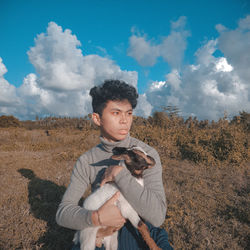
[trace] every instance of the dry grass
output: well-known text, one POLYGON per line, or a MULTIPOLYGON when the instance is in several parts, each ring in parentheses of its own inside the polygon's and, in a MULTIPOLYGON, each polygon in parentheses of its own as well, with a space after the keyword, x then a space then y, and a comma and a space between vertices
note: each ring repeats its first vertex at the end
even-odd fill
POLYGON ((249 233, 250 233, 249 220, 249 176, 247 176, 247 170, 249 174, 249 166, 246 165, 240 168, 236 168, 228 166, 227 168, 210 168, 202 166, 196 166, 186 162, 169 161, 164 172, 165 187, 167 200, 169 205, 168 208, 166 220, 164 225, 170 234, 170 238, 176 249, 246 249, 250 242, 249 233))
MULTIPOLYGON (((98 131, 94 129, 55 129, 49 131, 50 137, 41 129, 28 130, 24 128, 0 128, 0 173, 1 177, 0 190, 0 249, 70 249, 74 231, 58 227, 55 221, 55 212, 69 181, 72 169, 76 160, 82 153, 96 144, 99 140, 98 131)), ((163 226, 169 233, 169 240, 175 249, 246 249, 250 245, 249 204, 250 206, 249 189, 250 180, 249 173, 250 166, 248 158, 241 164, 214 164, 192 163, 186 160, 181 160, 181 154, 177 143, 180 133, 175 132, 172 127, 164 130, 147 125, 147 121, 137 121, 137 127, 133 129, 132 134, 147 142, 156 148, 160 154, 163 166, 163 177, 168 205, 168 209, 165 222, 163 226), (139 133, 139 129, 144 132, 139 133)), ((183 139, 182 144, 189 145, 183 139)))
POLYGON ((51 136, 47 136, 43 130, 36 130, 28 131, 24 129, 0 129, 0 172, 1 180, 0 190, 1 194, 0 201, 0 249, 69 249, 71 245, 73 235, 73 231, 59 227, 55 221, 55 214, 59 203, 69 182, 72 169, 75 161, 80 154, 88 148, 96 144, 98 136, 93 133, 89 135, 78 131, 51 131, 51 136))

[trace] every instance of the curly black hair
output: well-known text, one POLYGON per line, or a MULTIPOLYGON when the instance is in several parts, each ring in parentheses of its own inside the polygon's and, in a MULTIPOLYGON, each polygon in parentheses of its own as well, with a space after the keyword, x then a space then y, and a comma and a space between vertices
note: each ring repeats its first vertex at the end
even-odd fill
POLYGON ((92 88, 89 93, 92 98, 92 104, 93 112, 97 113, 101 116, 104 108, 105 108, 108 101, 119 101, 128 100, 128 101, 131 105, 133 109, 136 107, 137 103, 138 94, 135 88, 132 86, 123 81, 119 80, 105 80, 103 84, 92 88))

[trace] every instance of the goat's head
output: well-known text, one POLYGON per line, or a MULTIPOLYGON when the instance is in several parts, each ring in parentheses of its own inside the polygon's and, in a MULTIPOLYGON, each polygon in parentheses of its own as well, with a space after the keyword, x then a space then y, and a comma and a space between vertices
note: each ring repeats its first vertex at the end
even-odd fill
POLYGON ((119 147, 115 147, 113 150, 113 155, 111 158, 115 160, 124 160, 126 166, 133 176, 137 178, 141 178, 142 174, 145 169, 153 167, 155 165, 155 161, 154 158, 146 154, 140 147, 132 146, 131 148, 119 147))

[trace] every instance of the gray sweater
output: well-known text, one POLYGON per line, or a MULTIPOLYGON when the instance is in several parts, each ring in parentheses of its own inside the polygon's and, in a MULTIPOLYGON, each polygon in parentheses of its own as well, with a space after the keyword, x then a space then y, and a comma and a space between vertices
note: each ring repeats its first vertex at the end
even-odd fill
POLYGON ((56 219, 57 223, 61 226, 76 230, 81 230, 92 225, 91 216, 91 212, 78 205, 79 201, 90 184, 92 185, 92 191, 96 189, 102 180, 102 176, 106 168, 111 165, 118 165, 117 161, 111 159, 112 153, 112 149, 117 146, 122 147, 140 146, 146 153, 154 158, 156 162, 155 166, 144 171, 143 175, 144 183, 144 187, 139 184, 125 167, 115 178, 115 181, 120 191, 132 206, 142 218, 157 227, 161 225, 164 222, 166 210, 166 202, 163 184, 162 181, 162 168, 159 156, 156 150, 139 140, 128 135, 124 140, 112 143, 109 142, 100 137, 101 143, 83 154, 77 161, 73 169, 70 183, 57 210, 56 219))

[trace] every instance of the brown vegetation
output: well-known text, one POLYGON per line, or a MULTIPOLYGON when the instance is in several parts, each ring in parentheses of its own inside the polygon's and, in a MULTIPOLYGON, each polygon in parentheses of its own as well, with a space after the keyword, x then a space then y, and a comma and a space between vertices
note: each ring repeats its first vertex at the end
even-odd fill
MULTIPOLYGON (((144 141, 157 149, 161 157, 163 168, 163 177, 168 208, 164 225, 169 234, 169 240, 175 249, 246 249, 250 242, 249 208, 250 204, 249 191, 250 182, 249 173, 250 162, 249 137, 249 113, 243 112, 229 123, 225 118, 217 122, 200 121, 190 118, 185 121, 174 113, 158 112, 147 119, 135 117, 131 135, 144 141)), ((56 118, 36 119, 36 121, 20 121, 13 117, 1 117, 0 118, 0 172, 1 178, 0 193, 0 249, 70 249, 72 243, 73 231, 59 227, 55 221, 55 211, 69 182, 72 169, 77 158, 84 152, 99 142, 99 132, 91 123, 88 118, 56 118)))

